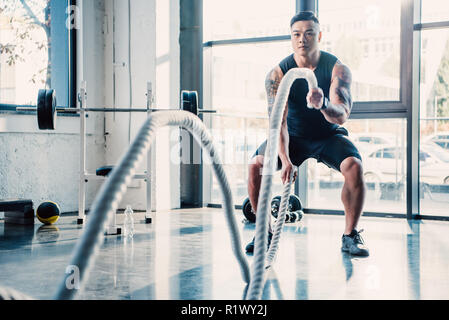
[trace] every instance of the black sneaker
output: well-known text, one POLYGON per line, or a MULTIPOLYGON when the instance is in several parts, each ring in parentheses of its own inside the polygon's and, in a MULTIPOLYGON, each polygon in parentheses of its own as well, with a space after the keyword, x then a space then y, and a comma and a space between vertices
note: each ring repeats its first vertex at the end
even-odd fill
MULTIPOLYGON (((254 236, 251 242, 247 244, 245 249, 247 253, 253 253, 254 251, 254 246, 255 238, 254 236)), ((268 250, 271 243, 272 237, 273 237, 273 233, 269 231, 268 233, 268 237, 267 250, 268 250)))
POLYGON ((342 246, 341 250, 357 256, 369 256, 369 251, 360 235, 360 233, 364 231, 362 230, 359 231, 353 230, 350 235, 343 235, 342 238, 342 246))

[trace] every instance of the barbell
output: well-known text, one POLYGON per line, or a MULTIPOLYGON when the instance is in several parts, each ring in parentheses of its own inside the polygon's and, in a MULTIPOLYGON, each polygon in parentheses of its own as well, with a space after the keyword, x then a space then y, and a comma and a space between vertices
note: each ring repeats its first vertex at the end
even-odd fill
MULTIPOLYGON (((37 116, 38 126, 40 130, 54 130, 55 128, 56 118, 57 114, 77 114, 83 111, 86 112, 124 112, 128 113, 139 112, 144 112, 167 111, 171 109, 162 109, 146 107, 147 108, 88 108, 81 106, 81 108, 76 108, 58 107, 57 104, 56 94, 54 89, 40 89, 38 93, 36 106, 22 107, 16 107, 16 111, 36 112, 37 116)), ((181 109, 197 115, 204 113, 216 113, 216 110, 207 110, 198 108, 198 93, 195 91, 191 91, 183 90, 181 93, 181 109)))

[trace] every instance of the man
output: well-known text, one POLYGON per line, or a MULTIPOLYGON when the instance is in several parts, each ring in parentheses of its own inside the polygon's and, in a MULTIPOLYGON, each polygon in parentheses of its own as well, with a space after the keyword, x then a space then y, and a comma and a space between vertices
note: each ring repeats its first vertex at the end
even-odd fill
MULTIPOLYGON (((291 19, 291 40, 294 53, 283 60, 267 75, 266 88, 268 99, 268 112, 271 113, 280 82, 289 69, 298 67, 312 69, 317 77, 319 89, 309 90, 306 80, 298 79, 292 85, 281 125, 278 165, 283 183, 288 182, 294 166, 300 166, 307 158, 313 158, 342 173, 345 180, 341 196, 345 211, 345 228, 342 238, 342 250, 354 255, 368 256, 369 252, 356 228, 363 209, 365 190, 361 157, 357 149, 347 137, 348 131, 340 126, 347 121, 352 107, 352 99, 350 89, 352 79, 350 70, 331 54, 318 50, 322 35, 319 22, 312 12, 300 12, 291 19), (311 105, 314 109, 308 109, 307 104, 311 105)), ((248 193, 253 210, 256 214, 266 142, 259 147, 249 165, 248 193)), ((254 239, 246 247, 247 252, 254 252, 254 239)), ((270 224, 268 243, 271 242, 272 232, 270 224)))

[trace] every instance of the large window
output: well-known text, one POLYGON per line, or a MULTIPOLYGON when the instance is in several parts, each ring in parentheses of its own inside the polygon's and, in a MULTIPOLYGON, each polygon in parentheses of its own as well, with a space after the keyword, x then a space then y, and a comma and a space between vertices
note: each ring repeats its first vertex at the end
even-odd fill
POLYGON ((69 44, 71 32, 70 28, 72 24, 68 15, 72 11, 67 9, 69 4, 74 4, 74 1, 26 0, 20 1, 12 0, 0 0, 0 105, 19 105, 36 104, 37 91, 42 88, 52 88, 57 91, 58 101, 62 105, 69 105, 69 91, 70 57, 69 44))
MULTIPOLYGON (((268 41, 267 37, 289 35, 288 23, 295 12, 295 1, 267 2, 265 6, 258 1, 248 1, 235 7, 249 6, 244 10, 227 14, 234 6, 227 2, 209 1, 204 3, 204 38, 206 42, 205 57, 206 66, 205 81, 209 90, 205 103, 214 107, 220 114, 210 116, 210 125, 222 148, 225 165, 233 183, 236 204, 240 204, 247 195, 248 162, 256 149, 266 138, 266 129, 268 125, 264 81, 267 73, 285 57, 292 53, 290 40, 268 41), (253 38, 246 42, 240 39, 253 38), (249 10, 253 6, 258 9, 249 10)), ((322 33, 321 49, 332 53, 351 68, 353 75, 353 96, 357 102, 391 101, 400 103, 401 1, 347 1, 337 4, 330 0, 321 0, 318 9, 322 33)), ((347 126, 360 148, 369 169, 365 178, 368 182, 368 211, 405 213, 406 160, 405 155, 406 119, 390 119, 389 131, 381 134, 385 126, 385 120, 351 120, 347 126), (379 151, 389 164, 388 172, 377 166, 379 159, 373 159, 379 151)), ((339 195, 344 180, 340 174, 310 159, 307 163, 307 176, 300 179, 307 179, 307 208, 343 210, 339 195)), ((280 177, 275 176, 274 194, 281 191, 280 177)), ((210 202, 220 203, 219 193, 212 191, 210 202)), ((215 180, 211 177, 211 190, 218 189, 215 180)))
POLYGON ((424 23, 447 21, 449 18, 449 3, 445 0, 423 0, 421 10, 421 22, 424 23))
POLYGON ((291 46, 289 42, 283 41, 278 42, 228 45, 213 47, 211 50, 212 61, 211 70, 212 105, 221 112, 244 114, 250 114, 256 116, 267 116, 267 101, 264 83, 268 72, 274 68, 280 61, 291 53, 291 46))
MULTIPOLYGON (((205 51, 206 72, 205 83, 210 90, 205 93, 205 103, 220 112, 216 115, 205 116, 205 121, 209 123, 215 140, 220 149, 220 154, 230 181, 233 191, 235 204, 240 205, 247 196, 248 162, 258 147, 267 137, 268 119, 266 94, 264 85, 266 76, 282 59, 292 53, 290 42, 285 40, 269 41, 274 37, 289 37, 289 21, 295 12, 295 1, 285 0, 275 2, 266 0, 228 1, 204 1, 204 39, 208 45, 205 51), (226 39, 226 44, 215 44, 226 39)), ((209 174, 211 194, 209 203, 221 203, 221 198, 218 186, 214 176, 209 174)), ((279 194, 282 188, 279 172, 274 179, 274 193, 279 194)))
POLYGON ((328 51, 335 55, 345 64, 349 66, 353 74, 353 85, 352 89, 354 101, 398 101, 400 97, 400 11, 401 1, 379 0, 370 0, 366 1, 352 0, 339 1, 327 0, 319 0, 319 17, 322 27, 323 37, 321 46, 323 50, 328 51))
MULTIPOLYGON (((449 203, 449 30, 444 28, 425 30, 421 31, 421 64, 420 87, 420 153, 419 157, 420 179, 420 210, 422 215, 448 216, 447 210, 449 203)), ((441 2, 438 11, 435 5, 435 1, 423 1, 422 16, 423 21, 435 21, 439 18, 449 19, 448 15, 449 5, 441 2), (441 16, 444 12, 447 16, 441 16)))
MULTIPOLYGON (((449 201, 449 31, 449 5, 447 1, 438 0, 391 1, 385 0, 345 1, 319 0, 317 9, 322 31, 321 49, 335 55, 352 70, 353 78, 352 92, 355 102, 351 118, 345 125, 350 133, 350 137, 362 153, 367 189, 367 199, 364 210, 368 212, 406 214, 409 219, 414 214, 448 217, 447 208, 449 201), (410 90, 419 83, 419 95, 410 90)), ((206 79, 208 94, 205 103, 218 109, 221 114, 210 116, 212 129, 231 129, 240 134, 229 152, 242 155, 246 162, 228 167, 234 176, 237 205, 246 195, 247 162, 257 146, 266 138, 259 133, 267 128, 265 91, 263 86, 266 73, 284 57, 292 52, 288 38, 279 36, 289 32, 273 28, 277 18, 282 16, 288 21, 295 12, 286 10, 299 1, 283 2, 278 9, 268 6, 253 17, 251 11, 215 18, 221 7, 212 5, 213 0, 205 6, 206 57, 206 79), (261 21, 257 18, 266 20, 265 24, 256 22, 253 29, 245 25, 251 21, 261 21), (220 20, 222 29, 230 33, 216 31, 220 20), (277 42, 263 37, 277 36, 277 42), (241 39, 260 36, 247 41, 241 39)), ((310 159, 302 169, 299 193, 303 196, 308 210, 343 212, 343 206, 340 200, 340 191, 343 184, 342 175, 310 159)), ((221 144, 229 146, 229 141, 224 137, 221 144)), ((278 192, 280 185, 276 185, 274 193, 278 192)))
POLYGON ((289 34, 289 22, 295 11, 295 1, 289 0, 281 0, 277 1, 267 0, 247 0, 243 1, 237 0, 220 1, 214 0, 208 0, 203 2, 204 6, 204 41, 219 40, 224 40, 240 38, 248 38, 289 34))
MULTIPOLYGON (((211 115, 212 119, 212 133, 217 146, 232 188, 235 204, 242 204, 247 195, 248 162, 260 144, 266 140, 266 134, 268 126, 268 117, 243 116, 238 114, 226 113, 221 113, 218 115, 211 115)), ((212 203, 221 203, 221 194, 219 191, 219 185, 213 175, 212 186, 212 203)), ((280 194, 282 187, 280 183, 280 177, 278 173, 274 180, 274 192, 280 194)))
MULTIPOLYGON (((364 174, 367 190, 364 210, 372 212, 405 213, 406 167, 405 147, 406 143, 406 121, 402 119, 364 119, 362 120, 350 120, 344 125, 349 131, 349 138, 356 146, 361 154, 364 168, 364 174)), ((333 210, 337 209, 344 210, 340 197, 343 184, 343 178, 342 174, 315 160, 308 160, 307 166, 308 182, 308 207, 333 210)))

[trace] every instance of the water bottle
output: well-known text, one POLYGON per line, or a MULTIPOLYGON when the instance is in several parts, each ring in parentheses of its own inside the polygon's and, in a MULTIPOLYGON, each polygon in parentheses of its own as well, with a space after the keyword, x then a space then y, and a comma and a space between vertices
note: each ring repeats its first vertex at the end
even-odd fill
POLYGON ((125 212, 124 229, 124 236, 132 238, 134 234, 134 226, 133 211, 130 205, 127 205, 125 212))

